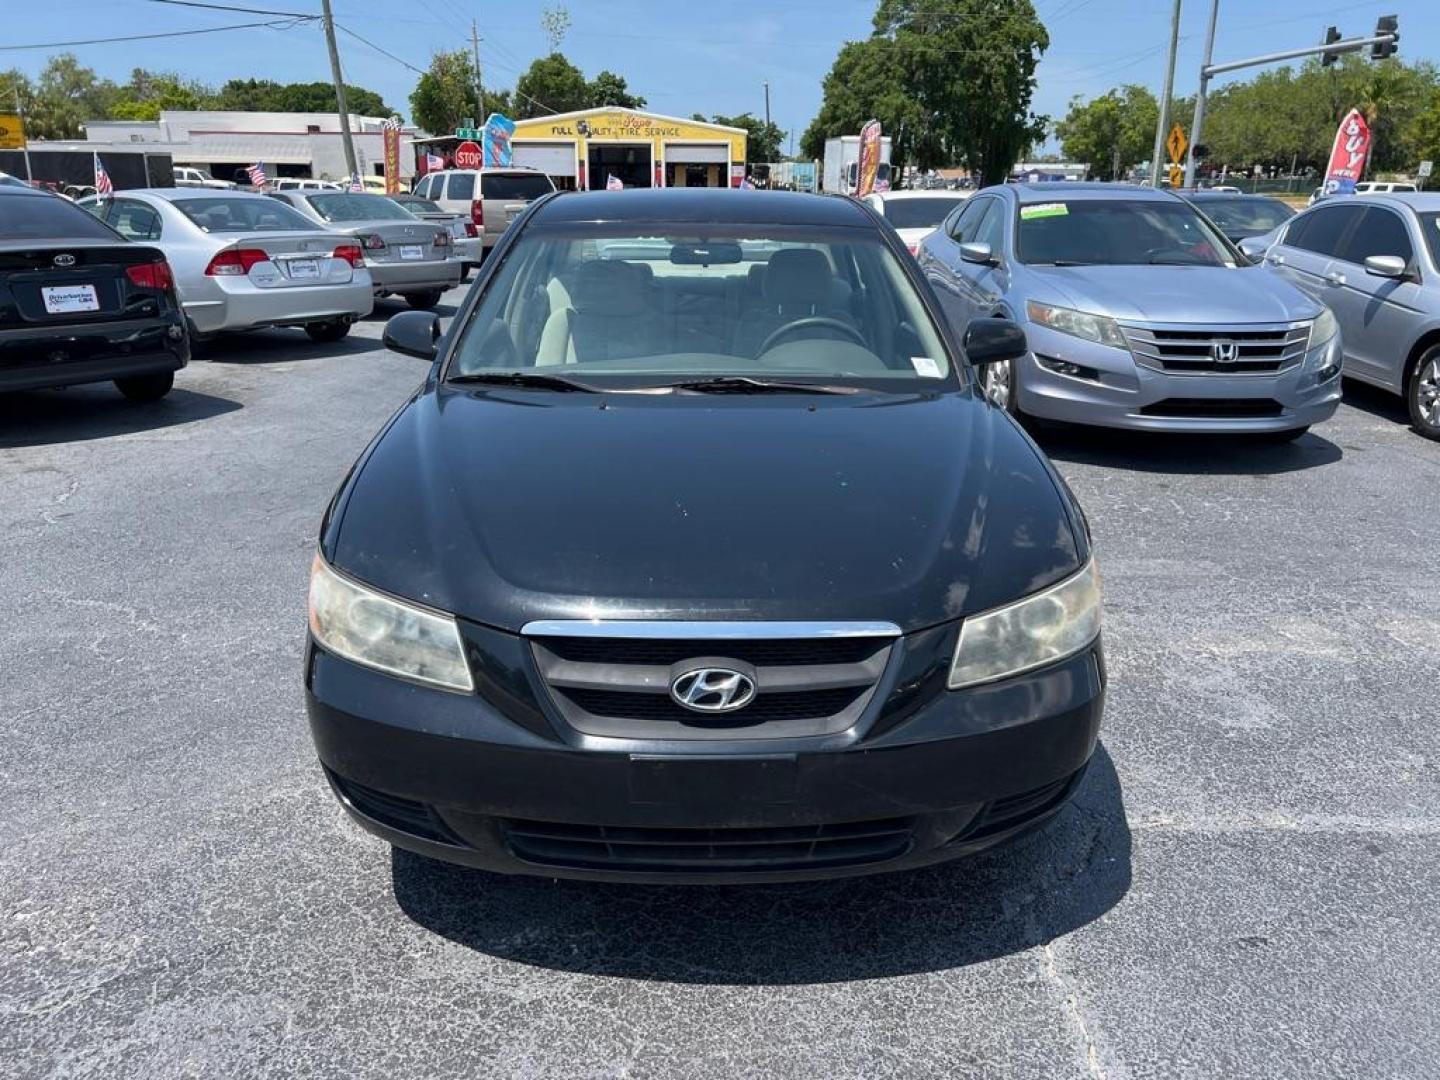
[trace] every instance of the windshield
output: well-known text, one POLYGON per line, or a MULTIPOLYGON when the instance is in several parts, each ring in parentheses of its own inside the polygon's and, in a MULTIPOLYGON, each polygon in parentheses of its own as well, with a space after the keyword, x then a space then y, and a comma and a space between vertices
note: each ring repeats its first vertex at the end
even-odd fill
POLYGON ((247 197, 221 196, 213 198, 193 199, 177 199, 174 203, 183 215, 207 233, 236 232, 318 230, 317 226, 295 210, 276 200, 263 196, 247 197))
POLYGON ((554 189, 546 176, 535 174, 503 174, 481 173, 482 198, 491 199, 531 201, 549 193, 554 189))
POLYGON ((521 371, 614 386, 655 385, 724 376, 833 383, 901 380, 912 390, 945 377, 951 368, 942 341, 913 285, 877 233, 862 229, 766 226, 701 226, 689 225, 532 227, 507 256, 456 346, 448 377, 521 371))
POLYGON ((90 212, 58 196, 37 195, 33 196, 13 195, 0 198, 0 240, 89 239, 121 243, 119 235, 101 222, 90 212))
POLYGON ((1266 198, 1237 198, 1233 199, 1206 199, 1197 203, 1204 214, 1228 235, 1258 235, 1275 229, 1294 215, 1295 211, 1280 201, 1266 198))
POLYGON ((917 198, 889 199, 884 202, 884 215, 895 229, 936 228, 945 217, 961 200, 937 197, 933 198, 917 198))
POLYGON ((1021 204, 1017 250, 1020 261, 1028 264, 1097 265, 1180 265, 1233 266, 1237 264, 1228 244, 1190 204, 1174 200, 1141 200, 1103 199, 1021 204))
POLYGON ((368 194, 339 192, 306 195, 307 201, 324 220, 330 222, 357 222, 383 220, 415 220, 406 210, 384 196, 368 194))

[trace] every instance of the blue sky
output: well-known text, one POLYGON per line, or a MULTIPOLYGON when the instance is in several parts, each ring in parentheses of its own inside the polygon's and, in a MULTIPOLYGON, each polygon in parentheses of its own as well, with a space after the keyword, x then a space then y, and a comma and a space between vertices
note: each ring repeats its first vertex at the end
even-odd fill
MULTIPOLYGON (((561 49, 590 76, 607 67, 625 76, 655 111, 674 114, 764 112, 763 82, 770 81, 772 118, 798 138, 819 107, 821 81, 842 42, 867 35, 873 0, 786 0, 774 3, 703 3, 687 0, 570 0, 571 27, 561 49)), ((487 0, 332 0, 338 22, 392 54, 392 59, 343 34, 341 48, 348 81, 375 88, 393 105, 405 110, 416 76, 399 61, 424 68, 432 51, 468 45, 470 16, 481 16, 481 53, 487 84, 507 86, 546 46, 539 13, 554 0, 487 0)), ((1160 92, 1168 35, 1171 0, 1037 0, 1053 42, 1040 67, 1036 110, 1058 118, 1074 94, 1093 95, 1121 82, 1140 82, 1160 92)), ((107 77, 124 80, 133 66, 169 70, 217 84, 232 76, 307 81, 328 78, 328 61, 317 23, 292 28, 244 30, 153 42, 80 45, 70 50, 107 77)), ((1440 58, 1440 0, 1382 0, 1336 3, 1319 0, 1222 0, 1216 61, 1318 42, 1326 25, 1335 22, 1348 37, 1369 32, 1379 14, 1400 15, 1402 57, 1440 58)), ((51 42, 219 26, 255 20, 259 16, 168 6, 141 0, 7 0, 2 45, 51 42)), ((1176 93, 1195 91, 1209 1, 1184 0, 1176 93)), ((319 0, 212 0, 284 11, 319 11, 319 0)), ((38 72, 49 51, 0 51, 0 65, 38 72)))

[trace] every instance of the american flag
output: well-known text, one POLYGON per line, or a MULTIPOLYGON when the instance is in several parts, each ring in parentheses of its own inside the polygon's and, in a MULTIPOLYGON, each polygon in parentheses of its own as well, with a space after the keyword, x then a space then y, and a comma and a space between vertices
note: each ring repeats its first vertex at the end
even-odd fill
POLYGON ((350 179, 348 190, 353 193, 363 193, 365 190, 363 183, 358 173, 352 173, 350 179))
POLYGON ((622 190, 624 185, 620 178, 613 174, 609 174, 606 183, 606 190, 622 190))
POLYGON ((431 154, 427 153, 425 158, 426 166, 426 173, 430 172, 443 170, 445 166, 444 158, 439 155, 431 154))
POLYGON ((112 196, 114 191, 113 184, 99 157, 98 152, 93 152, 94 163, 95 185, 98 197, 107 198, 112 196))
POLYGON ((263 166, 263 162, 257 162, 256 164, 246 167, 245 170, 253 186, 258 189, 263 190, 268 186, 268 178, 263 166))

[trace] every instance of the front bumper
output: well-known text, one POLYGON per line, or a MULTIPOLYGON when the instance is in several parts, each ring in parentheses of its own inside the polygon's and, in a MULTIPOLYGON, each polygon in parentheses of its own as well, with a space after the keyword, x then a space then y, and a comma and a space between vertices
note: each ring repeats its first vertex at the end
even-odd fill
POLYGON ((1138 365, 1129 351, 1094 343, 1027 322, 1024 327, 1031 351, 1017 364, 1018 403, 1022 412, 1039 418, 1070 423, 1139 430, 1205 433, 1258 433, 1290 430, 1319 423, 1334 415, 1342 396, 1339 368, 1340 340, 1338 336, 1306 353, 1302 362, 1276 374, 1173 374, 1138 365), (1058 373, 1041 359, 1080 365, 1094 374, 1081 377, 1058 373), (1316 376, 1333 358, 1335 371, 1322 380, 1316 376))
POLYGON ((569 728, 550 704, 521 638, 469 626, 465 631, 474 655, 488 656, 472 696, 429 689, 340 660, 311 644, 306 655, 307 710, 317 751, 338 799, 364 828, 401 847, 440 859, 504 873, 643 882, 743 882, 800 880, 884 872, 944 861, 994 846, 1033 828, 1060 809, 1094 751, 1103 706, 1104 672, 1100 644, 1046 669, 957 693, 944 690, 944 667, 955 644, 955 627, 904 637, 865 713, 852 730, 824 737, 681 742, 594 737, 569 728))
POLYGON ((401 294, 451 288, 458 285, 462 272, 462 264, 458 259, 447 258, 443 260, 429 260, 404 263, 399 262, 391 263, 372 262, 367 264, 376 292, 401 294))
POLYGON ((187 364, 190 353, 189 340, 179 313, 173 311, 161 317, 142 321, 122 320, 75 325, 0 331, 0 392, 61 387, 178 370, 187 364))

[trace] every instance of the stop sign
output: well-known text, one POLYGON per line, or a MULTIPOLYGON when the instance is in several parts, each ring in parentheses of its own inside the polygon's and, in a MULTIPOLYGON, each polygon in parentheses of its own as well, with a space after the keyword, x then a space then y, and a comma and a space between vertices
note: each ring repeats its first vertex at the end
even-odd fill
POLYGON ((480 146, 472 141, 463 141, 456 149, 454 156, 454 162, 457 169, 480 169, 482 165, 482 151, 480 146))

